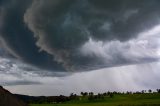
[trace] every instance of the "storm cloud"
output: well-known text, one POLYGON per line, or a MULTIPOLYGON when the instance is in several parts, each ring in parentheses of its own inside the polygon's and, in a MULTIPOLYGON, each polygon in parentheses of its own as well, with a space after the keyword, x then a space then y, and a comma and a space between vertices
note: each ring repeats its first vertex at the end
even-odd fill
POLYGON ((26 63, 45 70, 49 70, 53 72, 63 72, 70 71, 74 72, 94 70, 106 67, 112 67, 125 65, 147 63, 157 61, 159 60, 159 55, 157 52, 159 47, 155 46, 160 41, 157 41, 157 34, 153 34, 154 28, 160 24, 160 6, 159 8, 160 1, 158 0, 111 0, 42 0, 0 0, 0 35, 1 43, 3 43, 3 48, 11 55, 15 58, 26 63), (149 34, 145 34, 148 30, 153 33, 149 34), (152 39, 148 36, 156 36, 156 38, 152 39), (152 44, 149 42, 155 42, 152 44))

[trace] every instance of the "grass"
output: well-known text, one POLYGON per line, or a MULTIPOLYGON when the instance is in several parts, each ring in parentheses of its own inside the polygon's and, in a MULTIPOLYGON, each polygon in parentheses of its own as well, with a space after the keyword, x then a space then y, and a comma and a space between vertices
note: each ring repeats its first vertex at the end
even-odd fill
POLYGON ((65 103, 59 104, 30 104, 30 106, 160 106, 160 94, 131 94, 133 95, 129 94, 124 94, 126 95, 116 95, 112 98, 106 96, 104 99, 100 100, 90 101, 86 99, 79 100, 75 101, 70 101, 65 103))

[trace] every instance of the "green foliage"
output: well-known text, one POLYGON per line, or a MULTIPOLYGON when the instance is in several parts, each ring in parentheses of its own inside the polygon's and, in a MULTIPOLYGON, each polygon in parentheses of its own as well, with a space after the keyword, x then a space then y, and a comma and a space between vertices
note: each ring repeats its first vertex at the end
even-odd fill
POLYGON ((99 97, 98 99, 94 99, 92 98, 96 96, 95 95, 88 95, 88 97, 86 96, 78 96, 76 97, 81 99, 75 99, 70 101, 64 102, 66 103, 50 104, 32 104, 29 106, 160 106, 160 94, 158 93, 143 93, 141 94, 114 94, 114 95, 112 98, 110 95, 102 94, 98 94, 97 97, 99 97), (90 97, 91 99, 91 100, 89 99, 90 97))

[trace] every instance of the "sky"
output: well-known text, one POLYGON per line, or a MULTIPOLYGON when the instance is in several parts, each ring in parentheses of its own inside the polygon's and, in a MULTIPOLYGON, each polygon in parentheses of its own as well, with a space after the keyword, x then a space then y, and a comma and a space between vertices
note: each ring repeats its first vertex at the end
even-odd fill
POLYGON ((12 92, 15 93, 31 95, 68 95, 73 92, 78 93, 85 91, 99 93, 97 92, 116 91, 135 91, 145 89, 155 89, 160 88, 160 13, 159 0, 80 0, 4 0, 0 0, 0 84, 12 92))

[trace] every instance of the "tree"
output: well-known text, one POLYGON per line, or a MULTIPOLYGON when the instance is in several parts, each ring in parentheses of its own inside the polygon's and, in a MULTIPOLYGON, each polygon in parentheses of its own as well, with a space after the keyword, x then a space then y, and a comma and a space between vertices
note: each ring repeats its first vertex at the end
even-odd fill
POLYGON ((112 94, 111 92, 109 96, 111 97, 109 98, 111 98, 115 97, 114 96, 113 92, 112 94))
POLYGON ((89 96, 93 96, 95 94, 93 92, 89 92, 89 96))
POLYGON ((78 99, 78 98, 77 94, 71 93, 69 98, 72 100, 74 100, 78 99))
POLYGON ((88 92, 86 92, 85 91, 84 96, 88 96, 88 92))
POLYGON ((81 95, 84 96, 88 96, 88 93, 86 92, 81 92, 81 95))
POLYGON ((160 93, 160 89, 157 89, 157 92, 160 93))
POLYGON ((81 95, 84 96, 84 92, 81 92, 81 95))
POLYGON ((107 95, 106 91, 104 94, 103 92, 103 96, 107 96, 107 95))
POLYGON ((145 92, 145 90, 142 90, 141 93, 144 94, 145 92))
POLYGON ((150 89, 147 91, 150 93, 152 93, 152 90, 150 89))

